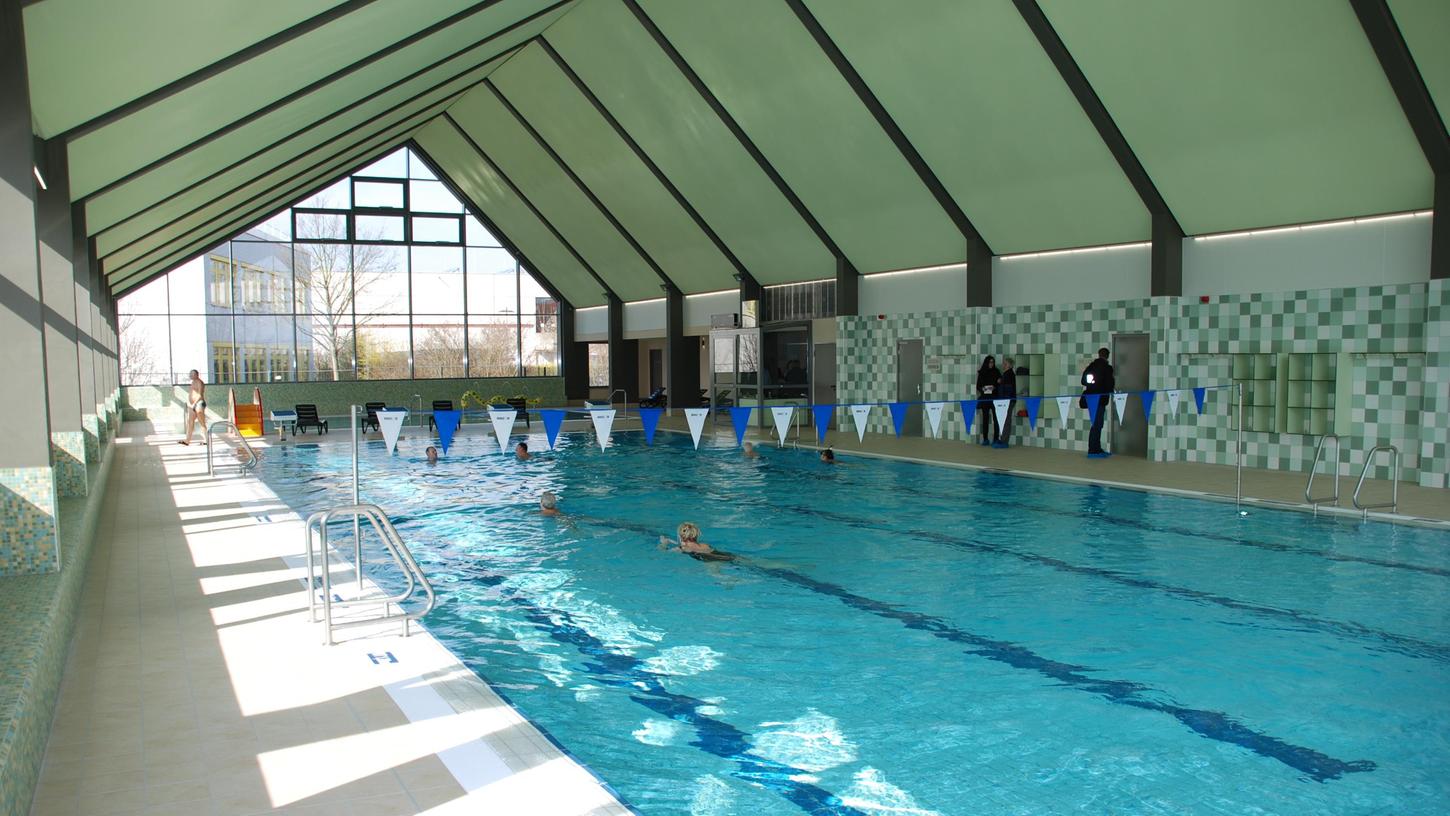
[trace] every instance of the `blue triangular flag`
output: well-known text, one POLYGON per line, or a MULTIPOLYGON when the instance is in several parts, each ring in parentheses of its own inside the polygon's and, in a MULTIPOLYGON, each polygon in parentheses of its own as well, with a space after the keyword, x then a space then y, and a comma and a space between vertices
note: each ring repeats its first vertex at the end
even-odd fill
POLYGON ((829 425, 833 417, 835 405, 814 405, 812 409, 814 422, 818 437, 818 444, 824 444, 829 425))
POLYGON ((538 412, 543 420, 550 449, 554 448, 566 411, 559 409, 543 409, 538 412))
POLYGON ((1206 387, 1196 387, 1192 389, 1199 414, 1203 413, 1206 396, 1206 387))
POLYGON ((1085 394, 1084 396, 1088 413, 1090 419, 1095 420, 1104 395, 1099 392, 1094 394, 1085 394))
POLYGON ((646 439, 647 445, 652 445, 656 430, 662 414, 663 409, 659 408, 640 408, 639 411, 646 439))
POLYGON ((908 407, 908 403, 896 402, 888 405, 896 436, 900 438, 908 407))
POLYGON ((1035 429, 1041 403, 1043 398, 1039 396, 1027 397, 1023 399, 1031 428, 1035 429))
POLYGON ((977 407, 977 400, 962 400, 960 406, 962 411, 966 434, 970 436, 973 423, 977 407))
POLYGON ((451 444, 454 434, 457 429, 461 419, 461 410, 433 411, 435 424, 443 452, 446 454, 451 444))
POLYGON ((737 445, 741 444, 746 431, 748 429, 750 416, 752 408, 749 406, 735 406, 730 408, 731 417, 737 439, 737 445))
POLYGON ((1142 404, 1145 419, 1151 418, 1151 410, 1154 400, 1155 392, 1151 390, 1147 390, 1139 393, 1142 404))

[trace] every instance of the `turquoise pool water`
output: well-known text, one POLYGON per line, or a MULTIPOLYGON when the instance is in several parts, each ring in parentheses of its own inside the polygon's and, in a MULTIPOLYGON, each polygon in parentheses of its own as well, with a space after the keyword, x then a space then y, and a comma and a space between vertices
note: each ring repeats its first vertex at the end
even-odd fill
MULTIPOLYGON (((822 466, 811 452, 763 448, 759 460, 745 460, 737 449, 663 433, 653 449, 629 434, 601 452, 590 435, 565 435, 551 454, 541 434, 529 439, 537 459, 519 464, 484 438, 463 438, 436 467, 422 461, 423 440, 404 439, 391 457, 377 441, 364 447, 365 500, 384 506, 441 592, 427 628, 643 814, 1445 814, 1450 802, 1450 534, 1257 509, 1240 518, 1228 504, 862 458, 822 466), (656 547, 684 519, 700 524, 706 541, 745 559, 714 566, 656 547), (568 518, 541 518, 535 501, 545 488, 557 492, 568 518)), ((347 501, 351 448, 304 446, 269 451, 260 476, 300 513, 347 501)))

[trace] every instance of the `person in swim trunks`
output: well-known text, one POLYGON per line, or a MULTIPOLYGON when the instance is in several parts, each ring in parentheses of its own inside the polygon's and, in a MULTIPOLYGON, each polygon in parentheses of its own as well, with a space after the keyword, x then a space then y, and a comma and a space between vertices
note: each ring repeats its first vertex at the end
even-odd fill
POLYGON ((205 384, 200 377, 198 371, 194 369, 189 372, 190 382, 187 407, 185 417, 185 438, 178 443, 184 446, 190 445, 191 436, 198 423, 203 427, 203 435, 205 439, 205 412, 206 408, 205 393, 205 384))
POLYGON ((669 547, 675 543, 666 538, 661 537, 661 546, 667 549, 676 549, 698 560, 707 562, 732 561, 737 558, 734 554, 714 549, 709 545, 699 541, 700 532, 698 526, 691 522, 684 522, 677 529, 678 542, 677 546, 669 547))

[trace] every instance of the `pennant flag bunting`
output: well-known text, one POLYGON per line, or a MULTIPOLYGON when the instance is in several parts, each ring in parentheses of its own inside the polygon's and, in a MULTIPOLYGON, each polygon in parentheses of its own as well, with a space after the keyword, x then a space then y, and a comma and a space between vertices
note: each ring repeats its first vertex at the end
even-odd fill
POLYGON ((1071 396, 1054 396, 1059 414, 1059 420, 1065 423, 1070 416, 1071 406, 1073 399, 1071 396))
POLYGON ((1034 429, 1038 418, 1042 397, 1027 397, 1023 399, 1028 416, 1030 427, 1034 429))
POLYGON ((385 441, 388 454, 393 454, 404 421, 408 414, 406 410, 377 411, 380 428, 385 441))
POLYGON ((818 440, 818 444, 824 444, 828 430, 828 428, 833 416, 834 410, 837 406, 833 405, 816 405, 812 408, 814 424, 817 432, 818 440))
POLYGON ((1168 414, 1172 417, 1176 417, 1178 413, 1181 396, 1181 390, 1173 389, 1165 392, 1168 399, 1168 414))
POLYGON ((689 428, 695 448, 698 449, 705 419, 709 411, 709 408, 688 408, 684 410, 689 428))
POLYGON ((1099 393, 1089 394, 1084 395, 1086 403, 1088 414, 1090 420, 1095 419, 1102 399, 1103 395, 1099 393))
POLYGON ((895 434, 899 439, 901 435, 908 408, 908 403, 896 402, 888 405, 894 428, 895 434))
POLYGON ((731 419, 736 435, 738 445, 743 444, 743 438, 749 426, 749 422, 752 409, 751 406, 735 406, 730 408, 731 419))
POLYGON ((560 431, 565 414, 564 410, 554 409, 544 409, 539 412, 544 423, 549 446, 551 450, 554 449, 556 441, 560 431))
POLYGON ((1112 392, 1112 399, 1116 410, 1118 421, 1121 425, 1125 417, 1125 410, 1128 396, 1126 392, 1112 392))
POLYGON ((975 416, 977 408, 977 400, 964 400, 959 402, 963 415, 966 435, 970 438, 972 426, 975 416))
POLYGON ((864 434, 872 405, 850 405, 850 409, 858 434, 858 442, 864 442, 864 434))
POLYGON ((591 411, 591 416, 601 450, 606 449, 609 443, 609 437, 613 422, 615 418, 617 409, 595 409, 591 411))
POLYGON ((1151 418, 1151 411, 1154 401, 1155 393, 1151 390, 1147 390, 1139 393, 1145 419, 1146 420, 1151 418))
POLYGON ((457 409, 445 411, 433 411, 435 424, 443 452, 447 453, 461 419, 461 411, 457 409))
POLYGON ((945 403, 937 402, 924 404, 925 411, 930 429, 934 438, 940 438, 940 428, 941 420, 945 403))
POLYGON ((786 442, 794 412, 794 406, 780 406, 770 408, 780 443, 783 446, 786 442))
POLYGON ((652 446, 658 425, 664 409, 659 408, 640 408, 639 411, 647 444, 652 446))
POLYGON ((1203 414, 1206 395, 1206 388, 1202 387, 1196 387, 1192 389, 1197 408, 1199 414, 1203 414))
POLYGON ((993 406, 997 421, 999 431, 1007 426, 1008 413, 1012 400, 1008 399, 994 399, 993 406))
POLYGON ((508 452, 508 442, 517 414, 516 409, 501 409, 489 408, 489 416, 502 454, 508 452))

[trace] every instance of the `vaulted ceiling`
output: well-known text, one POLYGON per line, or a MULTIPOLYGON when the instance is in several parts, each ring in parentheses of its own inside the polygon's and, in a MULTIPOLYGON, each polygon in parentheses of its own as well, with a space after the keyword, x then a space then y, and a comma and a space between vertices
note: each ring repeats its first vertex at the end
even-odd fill
POLYGON ((968 240, 981 239, 995 254, 1147 240, 1155 201, 1190 235, 1430 207, 1434 181, 1421 130, 1395 93, 1364 15, 1378 8, 1422 86, 1442 138, 1450 104, 1450 5, 1440 0, 1099 0, 912 0, 562 0, 299 0, 242 4, 226 0, 37 0, 23 9, 34 132, 64 142, 71 198, 81 206, 103 272, 117 293, 136 286, 406 142, 418 146, 508 244, 575 306, 658 297, 664 284, 691 293, 731 288, 742 274, 766 285, 831 277, 841 261, 864 273, 963 261, 968 240))

